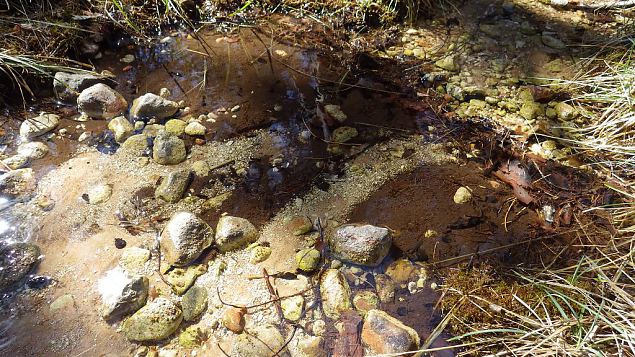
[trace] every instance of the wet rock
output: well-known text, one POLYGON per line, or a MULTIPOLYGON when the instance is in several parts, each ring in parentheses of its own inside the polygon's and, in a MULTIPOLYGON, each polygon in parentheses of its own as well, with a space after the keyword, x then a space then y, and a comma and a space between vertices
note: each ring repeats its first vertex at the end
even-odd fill
POLYGON ((455 56, 451 55, 450 55, 436 61, 435 64, 438 67, 445 70, 453 72, 459 70, 459 66, 457 64, 455 60, 455 56))
POLYGON ((376 285, 375 287, 379 298, 382 303, 390 303, 394 301, 395 297, 395 288, 396 290, 395 282, 388 276, 383 274, 379 274, 375 276, 375 281, 376 285))
POLYGON ((67 103, 75 103, 79 94, 84 90, 96 84, 101 83, 113 86, 117 85, 115 81, 105 76, 98 76, 90 74, 78 73, 57 72, 54 77, 53 84, 54 92, 57 98, 67 103))
POLYGON ((163 165, 173 165, 185 161, 187 155, 184 141, 172 134, 165 132, 160 132, 154 140, 153 153, 153 158, 156 163, 163 165))
POLYGON ((108 201, 112 194, 112 185, 103 183, 100 183, 93 186, 89 189, 87 193, 88 203, 93 204, 100 204, 108 201))
POLYGON ((565 43, 558 38, 554 36, 554 34, 543 32, 541 36, 541 40, 544 45, 551 48, 559 50, 565 49, 567 47, 565 43))
POLYGON ((114 133, 115 141, 118 143, 122 143, 132 135, 134 131, 134 127, 124 116, 120 116, 111 120, 108 125, 108 129, 114 133))
POLYGON ((204 274, 207 270, 207 264, 201 264, 199 265, 191 266, 183 268, 175 268, 169 271, 165 276, 166 281, 169 283, 174 293, 178 295, 183 295, 194 283, 198 277, 204 274))
POLYGON ((525 101, 522 105, 520 109, 519 113, 524 119, 529 120, 534 120, 539 117, 545 115, 545 110, 543 106, 539 103, 531 101, 525 101))
POLYGON ((244 356, 267 356, 273 353, 270 351, 281 351, 278 355, 279 357, 288 356, 286 348, 283 349, 285 342, 284 338, 276 327, 269 325, 265 325, 263 326, 259 326, 249 331, 249 334, 245 333, 237 336, 232 347, 231 356, 241 357, 244 356))
POLYGON ((313 229, 313 225, 311 221, 308 217, 304 216, 298 216, 293 218, 287 223, 287 227, 291 230, 292 234, 298 236, 305 234, 309 232, 313 229))
POLYGON ((213 230, 208 224, 201 220, 193 214, 188 212, 177 212, 171 218, 162 232, 160 239, 161 252, 168 264, 176 266, 184 266, 192 262, 201 254, 203 250, 210 246, 214 240, 213 235, 213 230))
POLYGON ((17 149, 17 153, 30 159, 40 159, 44 157, 48 154, 49 150, 48 146, 44 143, 35 141, 29 142, 19 145, 17 149))
POLYGON ((324 348, 325 342, 323 337, 317 336, 305 336, 304 338, 298 339, 294 349, 291 350, 291 357, 327 357, 328 355, 324 348))
POLYGON ((136 247, 131 247, 124 250, 118 264, 127 272, 132 275, 143 275, 146 271, 146 264, 150 258, 150 251, 147 249, 136 247))
POLYGON ((416 277, 418 270, 412 262, 406 259, 398 259, 389 265, 386 270, 385 274, 389 276, 392 280, 400 284, 405 284, 407 283, 416 277))
POLYGON ((342 123, 347 120, 347 115, 342 111, 340 105, 328 104, 324 106, 324 108, 325 112, 332 118, 336 120, 337 122, 342 123))
POLYGON ((376 266, 380 264, 386 256, 392 244, 392 239, 388 229, 369 225, 346 225, 337 229, 328 242, 330 249, 334 256, 341 260, 356 264, 368 266, 376 266))
POLYGON ((165 339, 175 332, 182 320, 182 313, 178 306, 171 301, 165 298, 157 298, 143 307, 130 317, 123 322, 121 329, 125 337, 131 341, 141 342, 162 340, 165 339))
POLYGON ((204 125, 198 122, 192 122, 188 124, 187 125, 184 130, 186 135, 195 136, 204 136, 206 132, 206 129, 204 125))
POLYGON ((53 301, 49 306, 49 311, 54 312, 58 310, 62 310, 66 309, 75 305, 75 302, 72 294, 64 294, 53 301))
POLYGON ((272 252, 271 248, 268 246, 258 245, 250 249, 252 250, 251 251, 250 258, 250 263, 255 264, 260 263, 268 259, 272 252))
POLYGON ((33 170, 29 168, 17 169, 0 175, 0 190, 5 194, 10 196, 15 199, 22 201, 27 199, 34 194, 36 187, 36 183, 33 170))
POLYGON ((335 143, 345 143, 358 136, 358 130, 352 127, 342 126, 334 130, 331 136, 331 141, 335 143))
POLYGON ((566 120, 564 121, 573 120, 577 115, 577 110, 572 106, 568 104, 563 102, 558 102, 554 107, 555 112, 557 116, 560 120, 566 120))
POLYGON ((182 307, 183 317, 185 321, 192 321, 199 317, 207 308, 208 300, 208 293, 206 288, 197 286, 193 286, 186 292, 182 299, 181 303, 182 307))
POLYGON ((13 170, 19 169, 25 167, 30 163, 30 159, 27 157, 23 155, 18 154, 7 158, 2 160, 2 163, 6 166, 13 170))
POLYGON ((283 315, 285 318, 291 321, 299 321, 303 314, 305 299, 300 295, 296 296, 292 296, 281 300, 280 304, 282 309, 283 315))
POLYGON ((179 334, 179 345, 186 348, 195 348, 200 346, 207 338, 205 331, 201 327, 197 326, 188 326, 184 331, 179 334))
POLYGON ((339 319, 342 312, 352 310, 351 300, 350 302, 351 292, 349 285, 344 276, 339 270, 329 269, 325 271, 320 280, 320 294, 321 296, 323 309, 326 316, 335 320, 339 319))
POLYGON ((146 135, 142 134, 136 134, 138 135, 133 135, 124 141, 121 147, 122 151, 128 154, 133 156, 138 157, 142 156, 148 153, 149 149, 148 139, 146 135))
POLYGON ((397 319, 380 310, 370 310, 367 315, 363 324, 361 336, 362 342, 369 350, 371 354, 385 354, 402 353, 415 350, 419 348, 420 342, 419 336, 415 330, 405 325, 397 319))
POLYGON ((304 249, 297 252, 295 256, 296 263, 299 270, 306 272, 311 272, 316 271, 319 267, 321 255, 319 250, 312 248, 304 249))
POLYGON ((40 136, 49 132, 56 128, 59 123, 60 116, 53 114, 47 114, 43 113, 38 116, 26 120, 21 123, 19 131, 22 138, 26 139, 30 139, 35 137, 40 136))
POLYGON ((131 107, 130 112, 131 117, 136 118, 155 118, 161 120, 173 116, 178 111, 179 107, 178 103, 161 97, 152 93, 147 93, 135 99, 131 107))
POLYGON ((184 134, 187 123, 184 121, 177 119, 171 119, 166 122, 165 126, 165 130, 169 133, 175 135, 180 136, 184 134))
POLYGON ((472 194, 468 188, 466 187, 459 187, 455 193, 453 197, 453 201, 457 204, 464 204, 469 203, 472 199, 472 194))
POLYGON ((78 110, 83 113, 91 117, 101 119, 108 119, 116 116, 122 113, 127 109, 128 103, 122 95, 105 84, 99 83, 83 90, 77 99, 78 110))
POLYGON ((219 219, 216 229, 216 244, 220 252, 226 252, 244 247, 254 242, 258 239, 258 232, 255 226, 245 219, 231 216, 224 216, 219 219))
POLYGON ((353 304, 356 310, 364 317, 370 310, 377 309, 379 305, 379 297, 374 292, 370 291, 362 291, 355 294, 353 300, 353 304))
POLYGON ((245 325, 245 319, 246 309, 241 308, 229 307, 224 313, 221 320, 224 327, 233 332, 239 334, 243 332, 245 325))
POLYGON ((0 248, 0 292, 4 292, 14 287, 26 277, 37 264, 40 254, 40 249, 35 245, 28 243, 13 243, 0 248))
POLYGON ((145 305, 148 295, 149 281, 147 277, 143 276, 129 276, 122 268, 118 267, 107 272, 105 276, 98 281, 97 287, 102 299, 102 315, 105 320, 119 319, 138 310, 145 305))
POLYGON ((160 184, 155 191, 155 197, 170 203, 176 203, 182 198, 191 180, 191 170, 178 170, 170 173, 167 176, 163 177, 160 184))

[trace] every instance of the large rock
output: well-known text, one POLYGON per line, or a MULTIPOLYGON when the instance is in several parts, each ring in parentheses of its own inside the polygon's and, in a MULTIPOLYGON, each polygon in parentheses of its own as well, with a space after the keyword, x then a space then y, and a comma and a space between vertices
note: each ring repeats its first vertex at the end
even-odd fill
POLYGON ((187 212, 177 212, 171 218, 162 232, 160 239, 161 250, 164 258, 170 265, 177 266, 185 266, 198 258, 202 251, 211 245, 213 241, 213 229, 206 223, 191 213, 187 212))
POLYGON ((155 118, 160 120, 168 118, 174 115, 179 109, 178 103, 166 99, 152 93, 148 93, 135 99, 130 110, 131 117, 136 118, 155 118))
POLYGON ((339 319, 342 312, 352 310, 351 297, 351 292, 350 287, 343 274, 338 269, 329 269, 325 271, 320 280, 320 293, 322 301, 322 305, 325 315, 330 318, 335 320, 339 319))
POLYGON ((30 159, 40 159, 44 157, 48 154, 49 150, 48 146, 42 142, 35 141, 31 142, 27 142, 22 144, 18 146, 17 151, 18 154, 26 157, 30 159))
POLYGON ((59 115, 42 113, 38 116, 33 118, 27 119, 21 123, 20 130, 20 136, 25 139, 30 139, 47 133, 53 130, 59 123, 59 115))
POLYGON ((78 95, 85 89, 99 83, 115 86, 116 82, 108 77, 82 73, 75 73, 57 72, 54 77, 53 83, 55 96, 61 100, 68 103, 74 103, 77 99, 78 95))
POLYGON ((157 298, 143 307, 130 317, 123 322, 121 329, 125 337, 131 341, 141 342, 148 341, 156 341, 165 339, 175 332, 182 321, 182 313, 178 306, 171 301, 165 298, 157 298))
POLYGON ((77 99, 78 110, 83 113, 91 117, 99 119, 107 119, 112 118, 122 113, 127 109, 128 103, 122 95, 107 85, 100 83, 83 90, 80 94, 77 99))
POLYGON ((256 241, 258 237, 258 232, 255 226, 246 219, 232 216, 224 216, 219 219, 216 229, 216 244, 220 252, 226 252, 244 247, 256 241))
POLYGON ((191 176, 191 171, 187 169, 185 170, 180 170, 174 171, 163 177, 160 184, 155 191, 155 197, 170 203, 178 202, 183 196, 190 182, 191 176))
POLYGON ((149 281, 147 277, 143 276, 134 277, 129 275, 121 268, 117 267, 107 272, 104 277, 99 280, 97 286, 102 299, 102 315, 105 319, 110 320, 119 319, 128 314, 135 312, 145 305, 148 295, 149 281))
POLYGON ((334 256, 341 260, 356 264, 368 266, 375 266, 379 265, 388 253, 392 243, 392 239, 388 229, 369 225, 346 225, 337 229, 329 241, 330 248, 334 256))
POLYGON ((134 127, 124 116, 120 116, 111 120, 108 125, 108 129, 114 133, 115 141, 120 144, 130 137, 134 132, 134 127))
POLYGON ((121 150, 127 154, 133 156, 138 157, 143 156, 149 153, 149 148, 148 137, 143 134, 131 135, 127 140, 125 140, 121 146, 121 150))
POLYGON ((194 286, 187 291, 183 297, 181 305, 182 305, 183 316, 185 321, 190 321, 194 320, 199 316, 207 309, 208 299, 208 293, 206 288, 197 286, 194 286))
POLYGON ((362 328, 362 332, 361 336, 363 345, 368 348, 371 354, 393 354, 402 353, 415 350, 419 348, 420 342, 419 336, 415 330, 405 325, 397 319, 380 310, 370 310, 367 314, 362 328))
POLYGON ((262 356, 269 356, 279 351, 278 356, 288 356, 288 352, 286 348, 281 348, 285 345, 285 340, 278 329, 271 325, 257 326, 252 330, 247 331, 250 333, 245 333, 238 335, 234 341, 230 355, 233 357, 262 356))
POLYGON ((12 198, 19 201, 24 201, 30 198, 35 192, 37 185, 33 171, 30 167, 23 169, 17 169, 0 175, 0 192, 11 197, 12 198))
POLYGON ((35 245, 27 243, 14 243, 0 248, 0 292, 4 292, 14 287, 26 277, 37 264, 40 254, 40 249, 35 245))
POLYGON ((185 161, 187 154, 184 141, 172 134, 163 131, 158 134, 154 141, 153 152, 153 158, 156 163, 163 165, 173 165, 185 161))

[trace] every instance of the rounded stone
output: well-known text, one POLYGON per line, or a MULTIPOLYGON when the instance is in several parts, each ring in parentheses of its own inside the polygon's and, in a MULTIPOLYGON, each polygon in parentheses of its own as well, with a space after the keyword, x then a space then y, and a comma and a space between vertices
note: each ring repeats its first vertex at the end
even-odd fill
POLYGON ((122 323, 122 331, 125 337, 131 341, 139 342, 156 341, 165 339, 174 333, 183 319, 181 310, 171 301, 165 298, 157 298, 143 307, 122 323))
POLYGON ((191 213, 182 211, 174 214, 168 222, 161 234, 160 241, 161 251, 168 264, 176 266, 184 266, 194 261, 202 252, 205 249, 211 245, 213 241, 213 230, 209 225, 191 213))
POLYGON ((29 274, 39 261, 40 251, 38 246, 28 243, 14 243, 0 248, 0 292, 7 291, 18 283, 29 274))
POLYGON ((246 309, 242 308, 229 307, 224 313, 222 317, 221 321, 224 327, 233 332, 239 334, 243 332, 245 325, 245 319, 246 309))
POLYGON ((154 141, 153 152, 153 158, 156 163, 163 165, 173 165, 185 161, 187 154, 184 141, 175 136, 164 131, 158 134, 154 141))
POLYGON ((124 141, 121 147, 122 151, 132 156, 139 157, 147 154, 149 149, 148 138, 145 134, 137 134, 131 136, 124 141))
POLYGON ((115 141, 118 143, 122 143, 132 135, 134 131, 134 127, 124 116, 120 116, 111 120, 108 125, 108 129, 114 133, 115 141))
POLYGON ((87 193, 88 199, 88 203, 93 204, 100 204, 108 201, 112 194, 112 185, 108 184, 100 183, 90 188, 87 193))
POLYGON ((206 127, 202 124, 198 122, 192 122, 188 124, 187 125, 184 130, 187 135, 194 136, 204 136, 206 132, 206 127))
POLYGON ((168 174, 168 175, 162 178, 161 182, 155 191, 155 197, 170 203, 176 203, 182 198, 191 180, 191 172, 188 170, 178 170, 168 174))
POLYGON ((179 107, 178 103, 171 101, 152 93, 147 93, 135 99, 131 107, 130 112, 131 117, 136 118, 148 118, 165 119, 174 115, 178 111, 179 107))
POLYGON ((206 288, 197 286, 193 286, 186 292, 182 299, 181 303, 182 307, 183 317, 185 321, 192 321, 199 317, 207 309, 208 301, 208 293, 206 288))
POLYGON ((320 263, 321 255, 319 250, 312 248, 308 248, 300 250, 296 253, 295 258, 298 269, 305 272, 312 272, 318 269, 320 263))
POLYGON ((186 122, 178 119, 169 119, 165 124, 165 130, 169 133, 179 136, 184 134, 185 132, 185 128, 188 124, 186 122))
POLYGON ((368 312, 364 321, 361 335, 362 343, 369 349, 372 354, 396 354, 416 350, 420 344, 420 338, 415 330, 405 325, 397 319, 380 310, 373 309, 368 312))
POLYGON ((48 146, 44 142, 32 141, 34 142, 29 142, 21 144, 17 149, 17 153, 30 159, 40 159, 44 157, 48 154, 49 150, 48 146))
POLYGON ((346 225, 338 228, 329 240, 329 246, 334 256, 341 260, 352 263, 367 266, 376 266, 380 264, 387 255, 392 244, 392 238, 388 229, 369 225, 346 225))
POLYGON ((127 109, 128 103, 122 95, 107 85, 102 83, 98 83, 83 90, 80 94, 77 99, 78 110, 83 113, 91 117, 101 119, 106 119, 111 118, 122 113, 127 109))
POLYGON ((49 132, 56 128, 59 123, 60 116, 53 114, 47 114, 43 113, 38 116, 33 118, 27 119, 21 123, 19 133, 20 131, 20 136, 26 139, 30 139, 34 137, 40 136, 49 132))
POLYGON ((468 188, 466 187, 461 187, 459 188, 458 188, 453 197, 453 201, 457 204, 464 204, 469 203, 472 199, 472 194, 468 188))
POLYGON ((216 229, 216 245, 221 253, 222 253, 241 248, 255 242, 258 238, 258 232, 255 226, 247 220, 243 218, 230 216, 224 216, 219 219, 216 229))
POLYGON ((352 310, 352 305, 350 300, 351 294, 350 287, 343 274, 339 270, 333 269, 329 269, 325 271, 320 280, 320 292, 324 314, 328 317, 335 320, 339 319, 342 312, 352 310))

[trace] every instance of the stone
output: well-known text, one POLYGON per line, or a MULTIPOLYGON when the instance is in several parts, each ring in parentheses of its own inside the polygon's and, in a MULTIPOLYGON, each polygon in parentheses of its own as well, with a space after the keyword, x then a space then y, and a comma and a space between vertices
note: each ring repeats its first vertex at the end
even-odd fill
POLYGON ((160 124, 151 124, 145 125, 142 131, 142 133, 148 137, 152 138, 156 138, 159 134, 160 132, 165 131, 165 126, 160 124))
POLYGON ((298 339, 294 349, 291 350, 291 357, 327 357, 328 355, 324 348, 325 344, 324 338, 320 336, 305 336, 302 338, 298 339))
POLYGON ((182 321, 182 313, 178 306, 170 300, 166 298, 157 298, 143 307, 123 322, 121 329, 124 335, 128 340, 136 342, 156 341, 165 339, 174 333, 182 321))
POLYGON ((562 102, 558 102, 554 107, 555 112, 557 116, 560 120, 566 121, 573 120, 577 115, 578 114, 576 109, 572 106, 567 103, 562 102))
POLYGON ((143 156, 149 153, 149 148, 148 137, 143 134, 137 134, 131 136, 125 140, 121 146, 122 151, 130 155, 137 157, 143 156))
POLYGON ((309 232, 313 229, 313 224, 309 218, 305 216, 296 216, 290 220, 287 224, 287 226, 291 231, 293 235, 298 236, 305 234, 309 232))
POLYGON ((334 130, 331 136, 331 142, 336 143, 345 143, 358 136, 358 132, 356 128, 346 126, 342 126, 334 130))
POLYGON ((392 303, 395 298, 395 292, 396 288, 395 283, 390 277, 384 274, 377 274, 375 277, 375 287, 379 298, 382 303, 392 303))
POLYGON ((186 348, 195 348, 201 346, 203 342, 207 339, 207 334, 198 326, 188 326, 184 331, 179 334, 179 345, 186 348))
POLYGON ((340 105, 328 104, 324 106, 324 108, 325 112, 332 118, 336 120, 337 122, 342 123, 347 120, 347 115, 342 111, 340 105))
POLYGON ((453 201, 457 204, 465 204, 471 202, 472 198, 472 194, 470 190, 466 187, 462 187, 464 186, 458 188, 453 197, 453 201))
POLYGON ((170 285, 174 293, 178 295, 182 295, 187 292, 190 287, 194 284, 197 278, 207 272, 207 264, 200 264, 198 265, 190 266, 183 268, 178 267, 171 270, 166 274, 164 275, 166 280, 170 285))
POLYGON ((529 120, 534 120, 539 117, 545 115, 545 110, 543 106, 539 103, 531 101, 524 101, 520 109, 519 113, 524 119, 529 120))
POLYGON ((113 86, 117 83, 112 79, 106 76, 102 76, 84 73, 74 73, 58 72, 54 74, 53 85, 55 96, 62 101, 68 103, 76 103, 77 98, 82 91, 96 84, 101 83, 113 86))
MULTIPOLYGON (((160 89, 159 94, 162 98, 168 98, 172 95, 171 91, 167 88, 164 87, 160 89)), ((170 37, 166 37, 171 41, 174 41, 174 39, 170 37)), ((161 43, 164 43, 162 38, 161 43)))
POLYGON ((158 134, 154 141, 153 152, 153 158, 156 163, 163 165, 173 165, 185 161, 187 154, 184 141, 172 134, 163 131, 158 134))
POLYGON ((34 269, 39 261, 40 253, 39 247, 33 244, 27 243, 12 243, 0 248, 0 292, 5 292, 18 284, 34 269))
POLYGON ((90 188, 87 193, 88 203, 93 205, 98 204, 104 203, 104 202, 108 201, 112 194, 112 185, 103 183, 100 183, 95 185, 90 188))
POLYGON ((258 326, 246 333, 237 336, 233 344, 230 355, 238 357, 249 356, 268 356, 272 354, 271 350, 277 352, 279 357, 288 356, 287 350, 285 346, 285 339, 277 328, 271 325, 264 325, 262 326, 258 326))
POLYGON ((165 124, 165 129, 168 133, 179 136, 183 135, 185 133, 185 129, 187 125, 188 124, 184 121, 179 119, 169 119, 165 124))
POLYGON ((317 336, 323 336, 327 331, 326 326, 326 322, 323 320, 318 319, 313 322, 311 331, 317 336))
POLYGON ((389 265, 386 270, 385 274, 389 276, 392 280, 399 284, 405 284, 412 280, 412 279, 416 278, 418 270, 412 262, 406 259, 398 259, 389 265))
POLYGON ((94 118, 101 119, 110 119, 124 112, 128 108, 128 103, 122 95, 107 85, 102 83, 98 83, 83 90, 80 94, 77 99, 78 110, 82 113, 94 118))
POLYGON ((169 173, 168 175, 163 177, 159 185, 155 191, 155 197, 164 201, 171 203, 176 203, 182 198, 191 180, 191 170, 178 170, 169 173))
POLYGON ((543 32, 541 36, 541 40, 544 45, 551 48, 559 50, 566 49, 566 45, 563 41, 556 37, 552 34, 545 32, 543 32))
POLYGON ((204 136, 206 132, 206 127, 202 124, 198 122, 192 122, 188 124, 187 125, 184 130, 186 135, 195 136, 204 136))
POLYGON ((213 234, 213 229, 206 223, 191 213, 183 211, 174 214, 166 225, 160 236, 160 245, 163 256, 168 264, 175 266, 185 266, 192 262, 207 248, 211 245, 214 239, 213 234))
POLYGON ((224 327, 230 331, 239 334, 243 332, 245 325, 245 319, 246 309, 242 308, 229 307, 223 314, 221 321, 224 327))
POLYGON ((12 198, 19 201, 24 201, 34 195, 37 185, 33 171, 31 168, 25 168, 23 169, 18 169, 4 173, 5 174, 0 175, 0 191, 12 198))
POLYGON ((257 246, 251 248, 250 260, 249 258, 250 263, 255 264, 260 263, 268 259, 270 256, 272 252, 271 248, 269 246, 257 245, 257 246))
POLYGON ((320 292, 324 314, 328 317, 335 320, 339 319, 342 312, 352 310, 351 297, 351 291, 349 285, 344 276, 339 270, 333 269, 327 269, 323 274, 320 280, 320 292))
POLYGON ((298 269, 305 272, 311 272, 316 271, 319 267, 321 256, 320 251, 316 249, 312 248, 309 248, 300 250, 296 253, 295 258, 298 269))
POLYGON ((34 142, 29 142, 19 145, 17 149, 17 153, 30 159, 40 159, 44 157, 48 154, 49 150, 48 146, 44 142, 32 141, 34 142))
POLYGON ((206 288, 198 286, 193 286, 184 294, 181 302, 183 315, 184 320, 189 322, 197 319, 200 315, 204 313, 207 308, 208 304, 208 292, 206 288))
POLYGON ((124 63, 129 64, 135 61, 136 58, 135 57, 133 54, 126 54, 124 57, 120 58, 120 62, 124 63))
POLYGON ((145 305, 148 296, 149 282, 148 278, 144 276, 134 276, 128 275, 121 267, 116 267, 105 274, 97 283, 97 288, 101 296, 102 302, 102 306, 101 313, 103 318, 107 320, 115 320, 138 310, 145 305))
POLYGON ((2 160, 2 163, 6 166, 13 170, 19 169, 25 167, 30 163, 30 159, 27 157, 23 155, 18 154, 13 156, 12 156, 2 160))
POLYGON ((194 173, 197 177, 205 177, 209 175, 210 169, 209 165, 206 161, 202 160, 199 160, 192 163, 191 168, 194 173))
POLYGON ((291 321, 298 321, 302 317, 304 309, 304 305, 305 301, 301 295, 297 295, 282 299, 280 302, 284 318, 291 321))
POLYGON ((377 309, 380 301, 378 296, 374 292, 365 290, 367 291, 361 291, 355 294, 353 301, 353 305, 358 312, 359 312, 362 317, 366 316, 369 310, 377 309))
POLYGON ((124 250, 119 261, 119 266, 123 268, 125 271, 131 275, 142 275, 146 273, 146 264, 149 260, 151 254, 149 250, 147 249, 136 247, 131 247, 124 250))
POLYGON ((373 309, 369 311, 364 321, 362 329, 361 338, 363 345, 368 348, 371 354, 397 354, 415 350, 419 348, 420 344, 420 338, 415 330, 405 325, 397 319, 380 310, 373 309))
POLYGON ((134 127, 124 116, 120 116, 111 120, 108 125, 108 129, 112 131, 116 142, 121 144, 129 138, 134 132, 134 127))
POLYGON ((19 131, 21 137, 25 139, 29 139, 46 134, 56 128, 59 123, 60 118, 59 115, 42 113, 38 116, 25 120, 21 123, 19 131))
POLYGON ((52 302, 49 306, 49 311, 54 312, 58 310, 64 310, 70 307, 74 307, 75 303, 73 296, 74 295, 68 294, 64 294, 59 297, 52 302))
POLYGON ((457 64, 455 60, 455 56, 454 55, 450 55, 440 59, 435 62, 435 65, 440 68, 449 71, 454 72, 459 70, 459 66, 457 64))
POLYGON ((179 109, 179 104, 152 93, 148 93, 139 97, 134 100, 130 109, 130 116, 135 119, 144 118, 155 118, 159 120, 168 118, 174 115, 179 109))
POLYGON ((241 248, 255 242, 258 238, 258 232, 255 226, 246 219, 232 216, 224 216, 219 219, 216 229, 216 245, 221 253, 222 253, 241 248))
POLYGON ((392 244, 392 238, 388 229, 369 225, 356 225, 352 224, 339 227, 330 238, 328 241, 329 246, 333 255, 343 261, 366 266, 376 266, 380 264, 387 255, 392 244))

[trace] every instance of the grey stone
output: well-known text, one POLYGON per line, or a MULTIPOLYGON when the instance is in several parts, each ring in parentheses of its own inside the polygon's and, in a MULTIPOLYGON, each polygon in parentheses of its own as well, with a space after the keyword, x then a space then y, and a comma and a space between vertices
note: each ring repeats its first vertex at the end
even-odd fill
POLYGON ((19 145, 17 149, 18 154, 22 155, 31 159, 40 159, 44 157, 48 154, 49 150, 48 146, 44 143, 35 141, 29 142, 19 145))
POLYGON ((148 296, 149 282, 148 278, 144 276, 134 276, 128 275, 122 268, 118 267, 107 272, 98 282, 98 290, 102 299, 102 315, 105 320, 116 320, 136 311, 145 305, 148 296))
POLYGON ((184 129, 185 134, 192 136, 204 136, 206 132, 206 129, 204 125, 198 122, 192 122, 188 124, 187 125, 184 129))
POLYGON ((108 119, 116 116, 122 113, 127 109, 128 103, 122 95, 107 85, 100 83, 83 90, 80 94, 77 99, 78 110, 83 113, 91 117, 99 119, 108 119))
POLYGON ((40 250, 38 246, 28 243, 14 243, 0 248, 0 292, 5 292, 14 287, 26 277, 37 264, 40 254, 40 250))
POLYGON ((115 141, 118 143, 122 143, 132 135, 134 131, 134 127, 124 116, 120 116, 111 120, 108 125, 108 129, 114 133, 115 141))
POLYGON ((27 200, 29 198, 34 194, 37 186, 32 168, 26 168, 24 169, 17 169, 0 175, 0 191, 14 199, 21 201, 27 200))
POLYGON ((166 261, 170 264, 176 266, 183 266, 187 265, 196 259, 202 252, 205 249, 211 245, 213 241, 213 230, 209 225, 191 213, 182 211, 175 213, 169 221, 161 234, 160 240, 161 250, 166 261))
POLYGON ((171 301, 165 298, 157 298, 143 307, 123 322, 121 329, 124 335, 128 340, 137 342, 156 341, 165 339, 174 333, 182 321, 182 313, 178 306, 171 301))
POLYGON ((12 156, 2 160, 2 163, 8 167, 13 170, 22 168, 28 166, 30 162, 30 159, 26 156, 19 154, 12 156))
POLYGON ((55 94, 57 98, 67 103, 75 103, 79 94, 85 89, 99 83, 106 84, 112 86, 116 86, 116 82, 112 79, 108 77, 82 73, 75 73, 57 72, 54 77, 53 84, 55 94))
POLYGON ((153 152, 153 158, 155 162, 164 165, 173 165, 185 161, 187 155, 184 141, 175 136, 164 131, 158 134, 154 141, 153 152))
POLYGON ((191 180, 191 174, 190 170, 178 170, 170 173, 162 178, 162 180, 155 192, 155 197, 170 203, 178 202, 183 196, 191 180))
POLYGON ((186 292, 182 299, 181 306, 182 304, 183 317, 185 321, 193 321, 198 317, 207 309, 208 301, 208 293, 206 288, 197 286, 193 286, 186 292))
POLYGON ((376 266, 380 264, 386 256, 392 244, 392 238, 388 229, 369 225, 346 225, 338 228, 328 242, 333 255, 339 259, 344 261, 367 266, 376 266))
POLYGON ((258 232, 254 225, 244 218, 229 216, 224 216, 219 219, 216 229, 216 245, 221 252, 226 252, 244 247, 256 241, 258 237, 258 232))
POLYGON ((20 128, 20 136, 26 139, 30 139, 35 137, 40 136, 49 132, 56 128, 59 123, 59 115, 42 113, 38 116, 30 119, 27 119, 21 123, 20 128))
POLYGON ((160 120, 168 118, 174 115, 178 111, 179 107, 178 103, 166 99, 152 93, 147 93, 135 99, 130 110, 131 117, 135 118, 155 118, 160 120))

